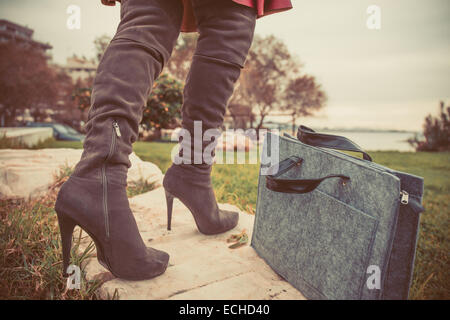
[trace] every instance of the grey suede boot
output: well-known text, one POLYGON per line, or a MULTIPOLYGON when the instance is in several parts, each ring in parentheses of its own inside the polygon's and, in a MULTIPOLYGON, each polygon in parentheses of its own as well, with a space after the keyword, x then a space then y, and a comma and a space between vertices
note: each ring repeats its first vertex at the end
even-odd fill
POLYGON ((94 83, 91 108, 89 112, 86 137, 82 157, 73 174, 61 188, 55 205, 61 233, 63 252, 63 272, 66 272, 69 263, 73 228, 78 225, 88 233, 95 242, 98 261, 116 277, 131 280, 149 279, 163 273, 167 268, 169 257, 167 253, 147 247, 141 237, 135 220, 129 206, 126 191, 127 171, 131 164, 128 157, 132 150, 132 143, 136 140, 143 109, 154 80, 169 57, 179 33, 183 9, 180 0, 122 0, 121 21, 116 34, 107 49, 99 65, 94 83))
POLYGON ((200 35, 198 40, 197 47, 186 83, 184 91, 184 102, 182 112, 182 127, 189 132, 191 137, 190 141, 182 141, 181 145, 190 145, 191 151, 189 156, 183 155, 184 160, 191 160, 190 164, 173 164, 166 173, 163 182, 166 194, 168 213, 168 229, 171 230, 172 204, 175 197, 180 199, 192 213, 199 231, 208 235, 221 233, 236 227, 238 220, 238 213, 220 210, 217 204, 211 183, 210 173, 212 163, 203 158, 203 152, 210 144, 194 133, 194 121, 201 121, 203 131, 210 129, 221 129, 227 104, 233 92, 235 83, 238 79, 248 53, 253 38, 256 16, 254 9, 243 6, 229 0, 192 0, 193 7, 200 35), (194 140, 200 141, 201 150, 195 150, 194 140))

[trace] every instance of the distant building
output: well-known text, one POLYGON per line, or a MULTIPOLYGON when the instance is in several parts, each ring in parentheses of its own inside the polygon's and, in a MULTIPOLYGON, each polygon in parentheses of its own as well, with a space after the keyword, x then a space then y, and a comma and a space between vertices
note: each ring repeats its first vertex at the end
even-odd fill
POLYGON ((67 58, 66 65, 62 67, 75 83, 78 79, 83 80, 89 78, 94 77, 96 72, 97 66, 93 61, 84 58, 80 58, 76 56, 67 58))
POLYGON ((24 44, 34 46, 32 47, 38 48, 44 51, 51 49, 53 47, 48 44, 43 43, 33 40, 32 37, 34 30, 0 18, 0 43, 3 43, 13 41, 24 44))

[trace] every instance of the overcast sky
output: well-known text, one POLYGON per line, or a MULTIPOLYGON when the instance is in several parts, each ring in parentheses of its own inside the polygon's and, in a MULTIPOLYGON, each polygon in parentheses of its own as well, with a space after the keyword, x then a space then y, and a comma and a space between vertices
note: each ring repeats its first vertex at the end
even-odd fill
MULTIPOLYGON (((302 119, 302 123, 316 127, 351 127, 420 130, 426 113, 437 113, 439 100, 450 101, 450 0, 339 0, 293 0, 294 9, 288 12, 272 15, 258 20, 256 32, 262 35, 273 34, 283 39, 291 51, 296 54, 304 65, 304 71, 315 76, 330 97, 326 107, 316 118, 302 119), (365 24, 369 16, 366 11, 371 3, 381 7, 381 30, 369 30, 365 24)), ((119 7, 105 7, 97 0, 1 0, 0 5, 0 17, 35 29, 34 39, 51 43, 53 59, 58 63, 64 63, 66 58, 74 53, 90 57, 94 56, 93 40, 99 35, 106 34, 112 37, 119 21, 119 7), (72 4, 81 7, 81 30, 70 30, 66 27, 67 7, 72 4)))

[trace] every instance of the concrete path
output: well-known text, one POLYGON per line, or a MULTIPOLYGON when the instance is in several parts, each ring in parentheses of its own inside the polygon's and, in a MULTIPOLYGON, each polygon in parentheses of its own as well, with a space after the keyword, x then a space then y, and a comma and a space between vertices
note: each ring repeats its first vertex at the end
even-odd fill
MULTIPOLYGON (((250 240, 253 227, 254 216, 241 212, 239 225, 235 229, 223 234, 214 236, 205 236, 198 232, 191 214, 180 201, 175 200, 171 231, 166 230, 166 208, 164 191, 162 187, 130 199, 130 204, 135 216, 142 236, 147 245, 168 252, 171 256, 168 269, 163 275, 146 281, 126 281, 115 278, 97 262, 96 258, 90 259, 86 265, 87 278, 92 279, 98 277, 106 281, 99 291, 102 298, 110 298, 115 296, 121 299, 218 299, 222 300, 245 299, 304 299, 302 294, 281 278, 260 258, 249 244, 236 249, 229 249, 227 241, 230 235, 239 233, 245 228, 250 240)), ((239 211, 236 207, 221 203, 220 207, 239 211)))

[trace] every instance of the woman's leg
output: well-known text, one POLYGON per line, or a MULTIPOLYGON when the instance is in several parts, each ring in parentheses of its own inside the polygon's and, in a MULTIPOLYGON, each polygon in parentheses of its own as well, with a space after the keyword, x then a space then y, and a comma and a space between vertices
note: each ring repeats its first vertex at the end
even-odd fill
POLYGON ((71 177, 61 188, 55 207, 58 214, 63 241, 64 271, 66 271, 69 257, 71 229, 75 224, 79 225, 93 237, 96 243, 98 260, 117 277, 135 280, 151 278, 164 272, 167 266, 169 257, 165 252, 147 248, 139 233, 134 217, 130 209, 126 193, 126 185, 127 171, 131 164, 128 157, 132 150, 132 143, 137 140, 139 123, 142 117, 142 112, 154 80, 158 76, 169 57, 179 34, 183 10, 181 0, 122 0, 121 19, 117 32, 100 61, 94 83, 87 125, 87 133, 84 143, 84 152, 71 177))
POLYGON ((201 121, 202 133, 209 129, 218 129, 222 126, 228 101, 233 93, 235 83, 238 79, 248 53, 253 38, 256 16, 254 9, 237 4, 230 0, 191 0, 200 33, 192 64, 186 82, 184 93, 184 102, 182 110, 182 127, 189 132, 191 137, 190 143, 184 140, 181 144, 183 150, 189 143, 191 164, 173 164, 166 173, 163 184, 168 194, 168 202, 174 196, 180 199, 190 209, 201 232, 207 234, 214 234, 224 232, 236 226, 238 219, 238 213, 219 210, 211 184, 210 174, 211 170, 211 162, 201 156, 210 143, 202 141, 202 137, 194 134, 194 122, 201 121), (200 150, 196 150, 194 140, 201 144, 200 150), (198 164, 193 162, 200 159, 198 164))

